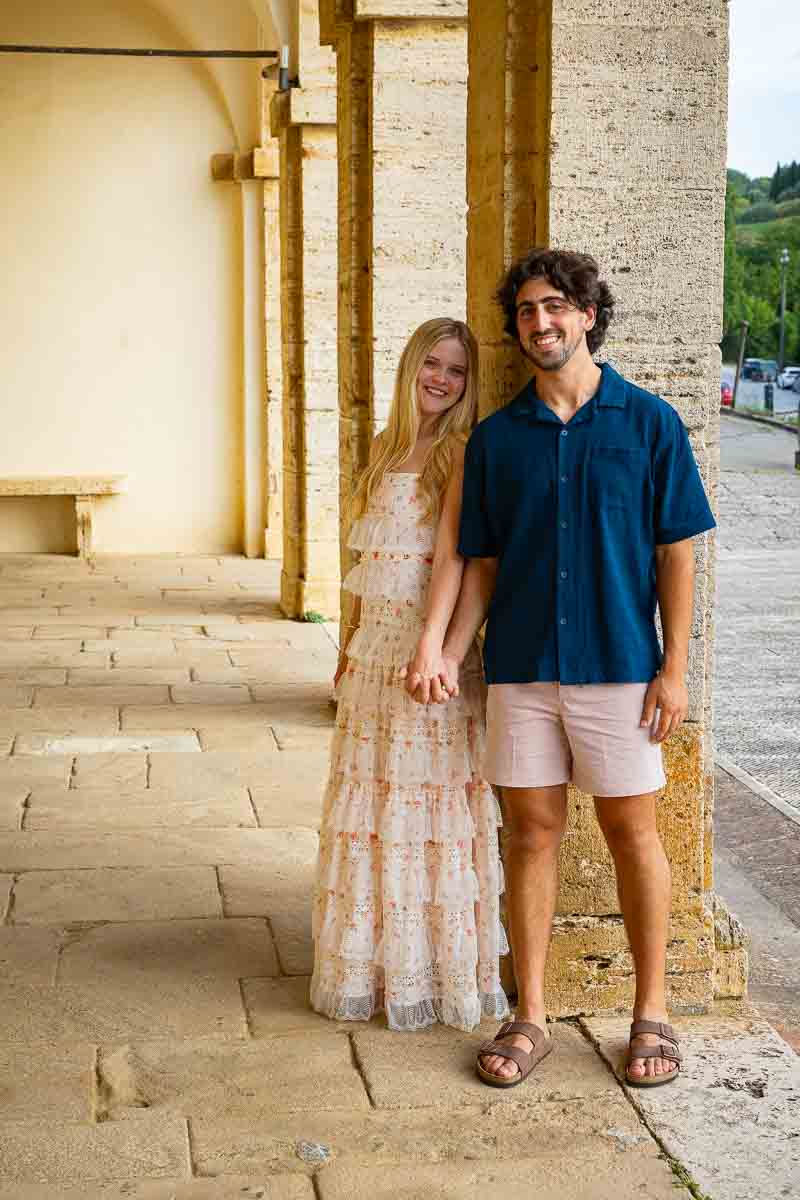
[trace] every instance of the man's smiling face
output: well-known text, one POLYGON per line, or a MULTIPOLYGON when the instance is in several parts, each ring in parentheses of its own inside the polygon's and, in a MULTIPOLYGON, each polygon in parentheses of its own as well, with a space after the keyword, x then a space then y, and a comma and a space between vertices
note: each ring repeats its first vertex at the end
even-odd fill
POLYGON ((516 319, 518 335, 523 352, 538 370, 557 371, 566 364, 581 344, 587 331, 594 325, 596 312, 593 306, 584 311, 574 305, 544 277, 527 280, 519 290, 516 300, 516 319))

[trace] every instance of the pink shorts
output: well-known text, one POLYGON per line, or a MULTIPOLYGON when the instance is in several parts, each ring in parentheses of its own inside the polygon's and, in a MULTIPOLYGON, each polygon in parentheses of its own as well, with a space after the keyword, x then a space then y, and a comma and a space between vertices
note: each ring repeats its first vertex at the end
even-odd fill
POLYGON ((486 759, 484 773, 489 781, 498 786, 526 788, 551 786, 572 782, 580 791, 597 796, 629 796, 650 793, 666 785, 660 744, 650 741, 650 729, 640 724, 647 683, 566 685, 557 683, 491 684, 488 690, 486 759))

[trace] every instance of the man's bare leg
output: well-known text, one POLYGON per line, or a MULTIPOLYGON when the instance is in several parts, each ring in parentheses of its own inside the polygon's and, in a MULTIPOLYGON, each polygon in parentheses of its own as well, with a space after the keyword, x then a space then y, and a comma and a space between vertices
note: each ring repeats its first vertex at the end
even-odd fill
MULTIPOLYGON (((503 813, 507 831, 503 857, 506 880, 506 904, 518 991, 517 1018, 546 1029, 546 1013, 544 993, 544 973, 558 888, 558 852, 566 821, 566 784, 551 787, 527 789, 503 787, 503 813)), ((499 1055, 490 1055, 481 1058, 483 1068, 497 1076, 512 1077, 520 1070, 514 1061, 499 1055)), ((509 1042, 528 1052, 532 1049, 530 1039, 520 1035, 511 1035, 509 1042)))
MULTIPOLYGON (((670 868, 656 826, 656 794, 652 793, 637 796, 617 797, 594 797, 597 818, 615 863, 619 901, 636 970, 636 988, 633 1018, 666 1022, 665 969, 671 895, 671 877, 670 868)), ((630 1066, 630 1075, 638 1076, 666 1073, 674 1068, 674 1063, 661 1059, 633 1059, 630 1066)), ((658 1044, 659 1037, 648 1034, 634 1038, 634 1044, 658 1044)))

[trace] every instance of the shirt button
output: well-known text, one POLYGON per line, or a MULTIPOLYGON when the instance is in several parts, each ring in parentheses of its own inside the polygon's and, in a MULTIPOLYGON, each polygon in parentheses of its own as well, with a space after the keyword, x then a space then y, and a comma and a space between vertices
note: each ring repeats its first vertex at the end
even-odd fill
POLYGON ((568 433, 568 431, 566 430, 562 430, 561 433, 561 437, 567 437, 568 433))
POLYGON ((562 520, 560 523, 560 527, 563 529, 567 529, 567 522, 562 520))
POLYGON ((568 573, 565 569, 560 572, 560 577, 565 580, 568 576, 568 573))
POLYGON ((562 474, 560 478, 561 478, 561 482, 563 483, 568 481, 568 477, 566 474, 562 474))
POLYGON ((563 617, 560 620, 560 624, 563 626, 567 624, 567 619, 563 617))

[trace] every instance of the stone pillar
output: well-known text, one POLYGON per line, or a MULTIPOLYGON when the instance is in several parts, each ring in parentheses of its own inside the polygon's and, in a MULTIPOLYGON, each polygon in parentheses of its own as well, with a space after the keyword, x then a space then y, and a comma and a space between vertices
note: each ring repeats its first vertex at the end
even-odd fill
POLYGON ((263 183, 264 273, 263 277, 266 362, 266 521, 264 537, 264 554, 267 559, 281 559, 283 554, 283 439, 282 416, 283 382, 281 330, 281 262, 279 156, 279 140, 271 136, 270 105, 277 88, 275 79, 263 79, 262 84, 262 120, 261 143, 267 152, 268 163, 264 169, 263 183))
MULTIPOLYGON (((713 498, 716 481, 721 320, 727 57, 727 6, 723 1, 643 0, 636 7, 592 0, 578 7, 565 0, 469 0, 468 317, 481 342, 485 406, 508 401, 526 376, 517 349, 504 337, 491 294, 509 259, 538 243, 593 252, 618 299, 617 317, 605 352, 629 377, 673 403, 687 426, 704 479, 713 498)), ((668 955, 670 1002, 675 1011, 704 1011, 713 1001, 715 972, 727 996, 744 990, 744 952, 727 915, 711 893, 712 754, 710 705, 714 537, 697 538, 697 594, 690 658, 690 719, 665 750, 669 783, 659 807, 661 831, 673 866, 673 923, 668 955)), ((611 862, 594 821, 591 798, 573 793, 562 861, 562 880, 548 976, 549 1011, 561 1015, 630 1006, 633 992, 632 964, 622 927, 611 862)))
POLYGON ((320 7, 322 39, 336 47, 338 72, 339 239, 339 335, 340 479, 342 514, 342 569, 349 567, 347 510, 355 478, 365 466, 372 436, 385 424, 400 354, 411 332, 424 320, 442 315, 465 318, 466 195, 465 190, 466 119, 466 0, 323 0, 320 7))
POLYGON ((335 61, 330 51, 321 47, 315 0, 295 0, 293 10, 290 75, 297 85, 274 95, 271 105, 272 134, 280 141, 281 332, 283 355, 283 567, 281 581, 281 610, 297 619, 312 611, 331 618, 338 614, 339 564, 337 341, 337 254, 335 61))

